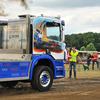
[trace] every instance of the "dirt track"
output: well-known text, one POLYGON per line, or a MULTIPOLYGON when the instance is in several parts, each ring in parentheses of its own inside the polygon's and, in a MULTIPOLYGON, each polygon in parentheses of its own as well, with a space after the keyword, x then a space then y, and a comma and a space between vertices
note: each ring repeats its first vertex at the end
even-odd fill
POLYGON ((54 80, 53 85, 49 91, 45 92, 41 92, 33 90, 31 88, 30 84, 26 83, 22 84, 24 83, 18 83, 18 84, 15 88, 11 89, 7 88, 2 88, 4 87, 0 86, 0 100, 60 100, 58 99, 65 100, 100 100, 100 78, 84 79, 75 79, 71 78, 73 79, 64 78, 66 79, 54 80))

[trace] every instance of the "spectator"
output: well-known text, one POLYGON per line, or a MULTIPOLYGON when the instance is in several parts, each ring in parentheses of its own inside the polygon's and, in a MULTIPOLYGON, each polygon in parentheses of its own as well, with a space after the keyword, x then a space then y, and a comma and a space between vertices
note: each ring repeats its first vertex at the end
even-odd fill
POLYGON ((77 53, 75 47, 73 47, 73 49, 71 51, 72 58, 70 60, 70 67, 69 74, 69 78, 71 78, 72 72, 72 65, 74 68, 74 78, 76 78, 76 61, 77 61, 76 57, 78 57, 78 58, 82 64, 82 61, 78 54, 78 51, 77 53))
POLYGON ((70 58, 71 59, 72 56, 71 56, 69 48, 67 48, 67 60, 68 62, 70 58))
POLYGON ((95 58, 91 61, 93 61, 92 68, 93 71, 94 69, 94 64, 96 61, 97 65, 97 68, 99 68, 99 62, 97 61, 98 59, 98 55, 95 53, 93 57, 95 58))
POLYGON ((89 71, 89 66, 92 59, 93 61, 94 56, 93 58, 93 53, 92 53, 88 55, 87 60, 88 69, 89 71))

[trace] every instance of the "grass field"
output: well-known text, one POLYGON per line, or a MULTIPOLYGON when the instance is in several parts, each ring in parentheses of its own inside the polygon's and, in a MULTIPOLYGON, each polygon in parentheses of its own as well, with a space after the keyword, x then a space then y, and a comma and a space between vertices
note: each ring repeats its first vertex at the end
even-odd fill
MULTIPOLYGON (((97 77, 95 78, 100 77, 100 70, 98 68, 97 70, 97 65, 95 63, 94 67, 94 70, 92 70, 92 64, 90 64, 89 68, 90 69, 85 72, 83 68, 83 67, 82 63, 80 66, 77 64, 76 67, 76 77, 79 78, 93 78, 97 77), (80 71, 79 68, 79 67, 80 67, 80 71)), ((66 64, 66 78, 70 77, 69 76, 69 70, 68 67, 69 69, 69 64, 66 64)), ((74 78, 74 73, 72 69, 72 78, 74 78)))

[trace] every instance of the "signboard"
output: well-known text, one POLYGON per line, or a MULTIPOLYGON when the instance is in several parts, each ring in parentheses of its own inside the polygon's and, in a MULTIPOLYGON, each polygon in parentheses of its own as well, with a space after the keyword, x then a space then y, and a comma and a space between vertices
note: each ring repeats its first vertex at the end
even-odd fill
POLYGON ((13 25, 5 26, 3 27, 2 40, 3 49, 26 49, 26 24, 24 25, 25 24, 21 25, 13 25))
POLYGON ((0 79, 8 78, 21 77, 28 77, 29 73, 30 62, 0 62, 0 79))

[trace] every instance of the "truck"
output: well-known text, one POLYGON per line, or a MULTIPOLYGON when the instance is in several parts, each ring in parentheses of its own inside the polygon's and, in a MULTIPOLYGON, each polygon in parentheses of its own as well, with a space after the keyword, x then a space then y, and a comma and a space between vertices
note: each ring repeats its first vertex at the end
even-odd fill
POLYGON ((64 20, 61 20, 59 16, 58 17, 54 17, 44 16, 43 14, 40 16, 36 16, 28 14, 24 15, 19 15, 18 18, 12 19, 6 20, 8 21, 2 20, 0 20, 0 85, 4 86, 2 87, 6 87, 13 88, 19 82, 30 82, 32 89, 38 90, 42 92, 44 91, 48 91, 51 87, 53 83, 53 80, 56 79, 64 78, 65 76, 65 64, 64 59, 65 57, 64 52, 65 48, 64 43, 64 34, 63 32, 65 24, 64 20))

